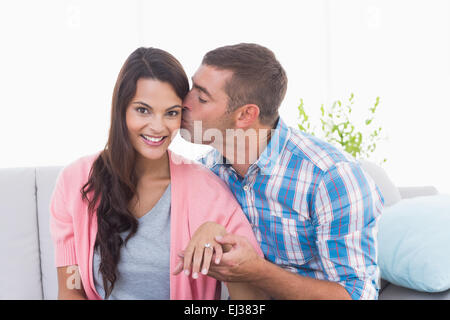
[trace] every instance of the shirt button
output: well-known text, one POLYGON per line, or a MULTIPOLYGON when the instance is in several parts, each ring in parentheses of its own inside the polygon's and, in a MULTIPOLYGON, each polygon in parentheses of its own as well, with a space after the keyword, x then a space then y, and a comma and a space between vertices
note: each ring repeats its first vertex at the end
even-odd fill
POLYGON ((244 191, 248 191, 249 188, 246 184, 243 188, 244 191))

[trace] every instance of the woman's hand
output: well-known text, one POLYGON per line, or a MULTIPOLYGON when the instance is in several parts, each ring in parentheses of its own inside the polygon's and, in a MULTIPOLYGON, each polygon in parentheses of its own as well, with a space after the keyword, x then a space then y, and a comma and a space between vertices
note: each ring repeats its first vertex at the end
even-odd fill
POLYGON ((224 236, 226 233, 226 229, 221 225, 214 222, 204 222, 195 232, 185 250, 178 254, 181 260, 173 272, 174 275, 178 274, 183 270, 186 275, 189 275, 192 266, 192 276, 194 279, 198 278, 198 274, 201 266, 201 273, 205 275, 208 273, 212 258, 214 258, 215 263, 219 264, 223 254, 223 250, 222 245, 215 240, 215 236, 224 236))
POLYGON ((58 300, 88 300, 82 284, 81 277, 79 271, 78 265, 73 265, 71 266, 57 267, 58 289, 58 300))

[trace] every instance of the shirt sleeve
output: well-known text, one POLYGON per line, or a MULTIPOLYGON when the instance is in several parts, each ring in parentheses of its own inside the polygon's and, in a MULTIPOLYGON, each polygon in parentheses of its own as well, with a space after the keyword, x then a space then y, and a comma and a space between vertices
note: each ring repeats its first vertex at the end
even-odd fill
POLYGON ((75 249, 73 221, 68 205, 66 203, 65 195, 66 189, 64 183, 64 169, 59 175, 50 201, 50 231, 55 250, 55 263, 56 267, 75 265, 77 264, 75 249))
POLYGON ((381 214, 383 206, 383 199, 379 190, 375 184, 356 163, 343 162, 337 164, 322 174, 321 179, 314 195, 314 215, 313 219, 316 233, 316 243, 322 266, 328 280, 338 282, 347 290, 352 299, 378 299, 378 288, 379 269, 377 265, 377 231, 378 219, 381 214))
POLYGON ((239 235, 247 238, 250 242, 259 256, 264 257, 264 255, 257 240, 250 224, 247 218, 239 205, 237 205, 231 214, 229 219, 224 226, 228 233, 239 235))

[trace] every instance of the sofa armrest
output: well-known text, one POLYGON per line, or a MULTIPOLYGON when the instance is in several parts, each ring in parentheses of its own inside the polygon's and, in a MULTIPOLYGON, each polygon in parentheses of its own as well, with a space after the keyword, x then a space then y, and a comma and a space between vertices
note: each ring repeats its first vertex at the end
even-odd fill
POLYGON ((433 186, 418 186, 414 187, 398 187, 398 189, 402 198, 402 199, 418 197, 419 196, 429 196, 436 195, 439 193, 437 189, 433 186))

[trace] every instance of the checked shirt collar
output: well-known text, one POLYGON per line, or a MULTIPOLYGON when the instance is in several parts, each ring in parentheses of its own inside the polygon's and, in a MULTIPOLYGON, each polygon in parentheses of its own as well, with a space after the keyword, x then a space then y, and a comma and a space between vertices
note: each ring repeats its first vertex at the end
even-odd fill
MULTIPOLYGON (((289 128, 279 116, 275 129, 272 129, 272 134, 269 143, 261 154, 256 162, 251 165, 248 172, 252 172, 255 167, 259 168, 262 175, 272 175, 278 166, 281 155, 286 145, 291 133, 289 128)), ((211 156, 206 161, 205 165, 215 171, 219 165, 234 171, 231 166, 231 164, 218 150, 214 149, 211 156)))

